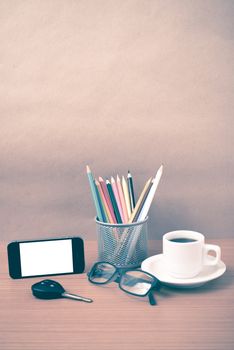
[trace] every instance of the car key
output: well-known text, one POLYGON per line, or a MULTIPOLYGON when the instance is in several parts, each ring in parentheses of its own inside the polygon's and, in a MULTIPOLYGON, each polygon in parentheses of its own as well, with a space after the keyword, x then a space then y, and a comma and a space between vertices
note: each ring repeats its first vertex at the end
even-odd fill
POLYGON ((66 292, 62 285, 59 283, 55 281, 51 280, 43 280, 43 281, 33 284, 31 288, 32 292, 33 295, 38 298, 43 299, 51 299, 66 298, 73 299, 90 303, 94 300, 77 295, 66 292))

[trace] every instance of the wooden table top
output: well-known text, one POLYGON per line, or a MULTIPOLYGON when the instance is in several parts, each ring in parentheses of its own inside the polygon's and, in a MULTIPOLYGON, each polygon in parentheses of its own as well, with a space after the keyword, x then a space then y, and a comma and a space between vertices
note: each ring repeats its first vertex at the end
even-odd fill
MULTIPOLYGON (((199 288, 191 290, 186 290, 164 287, 157 296, 158 305, 154 307, 150 306, 146 298, 132 297, 121 291, 115 283, 102 287, 93 285, 88 282, 86 274, 57 276, 53 279, 61 282, 68 291, 92 298, 94 302, 90 304, 66 299, 48 300, 40 300, 33 297, 30 289, 32 284, 44 278, 33 278, 17 280, 11 279, 8 275, 6 244, 0 244, 0 349, 5 350, 68 350, 91 350, 95 349, 112 350, 116 349, 127 350, 161 350, 165 349, 176 350, 234 350, 234 300, 234 240, 227 239, 219 240, 215 239, 211 243, 220 245, 222 249, 222 260, 227 264, 227 271, 223 276, 199 288)), ((96 260, 96 242, 89 241, 85 243, 86 263, 86 272, 96 260)), ((150 241, 150 247, 151 255, 161 252, 161 243, 157 241, 150 241)))

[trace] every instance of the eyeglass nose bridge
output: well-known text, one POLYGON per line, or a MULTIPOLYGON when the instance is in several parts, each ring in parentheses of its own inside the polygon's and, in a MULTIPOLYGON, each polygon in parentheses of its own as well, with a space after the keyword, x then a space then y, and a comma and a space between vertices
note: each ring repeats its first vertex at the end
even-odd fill
POLYGON ((119 268, 115 266, 116 271, 115 272, 111 279, 111 281, 115 282, 119 284, 121 280, 121 277, 130 269, 123 268, 119 268))
POLYGON ((127 272, 133 270, 129 268, 124 268, 116 266, 112 264, 109 265, 112 265, 115 269, 115 270, 113 274, 107 282, 108 284, 112 282, 114 282, 120 284, 121 279, 123 275, 127 272))

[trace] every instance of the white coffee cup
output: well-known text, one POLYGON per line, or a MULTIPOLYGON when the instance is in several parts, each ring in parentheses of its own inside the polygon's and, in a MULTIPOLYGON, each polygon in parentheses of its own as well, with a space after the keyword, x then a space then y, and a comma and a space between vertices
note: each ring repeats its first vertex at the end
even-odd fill
POLYGON ((192 231, 184 230, 178 230, 164 234, 163 239, 163 257, 166 268, 169 274, 175 277, 180 278, 190 278, 194 277, 199 274, 202 269, 204 265, 217 265, 221 258, 221 250, 219 246, 210 244, 205 244, 205 237, 200 233, 192 231), (214 251, 216 254, 215 258, 209 257, 208 252, 214 251))

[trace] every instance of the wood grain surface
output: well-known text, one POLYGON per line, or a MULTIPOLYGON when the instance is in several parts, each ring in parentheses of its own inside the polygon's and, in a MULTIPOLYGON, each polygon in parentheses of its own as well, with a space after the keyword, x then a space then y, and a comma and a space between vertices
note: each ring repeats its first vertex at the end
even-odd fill
MULTIPOLYGON (((129 350, 170 350, 234 350, 233 326, 234 322, 234 305, 233 301, 234 291, 234 240, 214 240, 210 243, 220 244, 222 251, 222 259, 227 265, 227 271, 222 277, 199 288, 191 290, 183 290, 163 287, 157 297, 158 305, 154 307, 150 306, 146 298, 131 297, 121 291, 115 283, 101 287, 90 284, 87 279, 86 274, 76 275, 56 276, 56 280, 63 284, 68 291, 92 298, 94 302, 90 304, 64 299, 45 301, 36 299, 31 295, 30 286, 43 278, 34 278, 14 280, 9 277, 7 263, 6 244, 0 243, 0 350, 78 350, 110 350, 114 349, 129 350)), ((96 242, 89 241, 85 243, 86 261, 86 272, 96 259, 96 242)), ((161 243, 153 240, 150 244, 151 255, 161 251, 161 243)))

